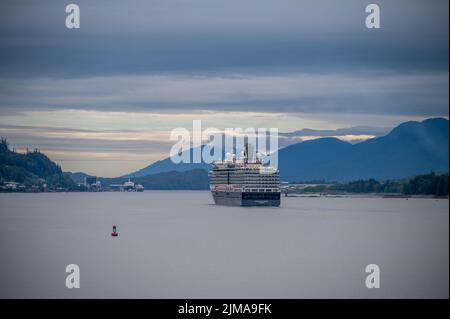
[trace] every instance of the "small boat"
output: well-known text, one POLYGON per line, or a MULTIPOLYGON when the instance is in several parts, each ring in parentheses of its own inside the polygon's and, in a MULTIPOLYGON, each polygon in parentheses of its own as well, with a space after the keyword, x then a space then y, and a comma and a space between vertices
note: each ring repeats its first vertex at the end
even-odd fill
POLYGON ((113 225, 113 232, 111 234, 112 237, 117 237, 119 234, 118 233, 115 225, 113 225))

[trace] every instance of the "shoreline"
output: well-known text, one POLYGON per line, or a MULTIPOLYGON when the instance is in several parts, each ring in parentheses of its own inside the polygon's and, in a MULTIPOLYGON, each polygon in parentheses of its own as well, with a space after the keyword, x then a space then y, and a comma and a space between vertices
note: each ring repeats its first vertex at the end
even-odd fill
POLYGON ((405 199, 413 198, 434 199, 449 199, 449 196, 443 196, 420 194, 411 195, 399 194, 394 194, 372 193, 330 193, 326 194, 312 193, 299 193, 295 194, 289 194, 282 197, 289 197, 312 198, 382 198, 405 199))
MULTIPOLYGON (((449 196, 441 196, 421 194, 410 195, 389 193, 391 194, 375 193, 346 193, 291 193, 289 194, 281 193, 282 198, 290 197, 291 198, 295 197, 300 198, 374 198, 397 199, 449 199, 449 196)), ((98 192, 90 191, 45 191, 37 192, 15 191, 0 191, 0 194, 51 194, 62 193, 66 194, 71 193, 86 193, 90 194, 99 193, 134 193, 157 192, 210 192, 209 190, 201 189, 153 189, 149 190, 146 190, 142 192, 130 191, 96 191, 98 192)))

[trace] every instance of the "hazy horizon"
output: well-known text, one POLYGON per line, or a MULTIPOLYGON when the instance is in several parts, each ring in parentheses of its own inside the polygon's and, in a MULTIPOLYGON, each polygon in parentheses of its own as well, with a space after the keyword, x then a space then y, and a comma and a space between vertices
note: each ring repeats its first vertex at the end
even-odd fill
MULTIPOLYGON (((359 143, 374 138, 383 136, 389 133, 394 127, 355 126, 355 127, 342 128, 323 130, 318 130, 307 128, 290 132, 279 132, 279 147, 280 149, 293 144, 319 138, 332 137, 354 144, 359 143), (362 134, 361 132, 367 132, 366 134, 362 134)), ((63 172, 82 173, 90 175, 105 177, 117 177, 126 175, 155 163, 166 158, 170 157, 170 154, 162 153, 156 160, 142 163, 143 166, 139 166, 118 174, 113 173, 112 175, 100 175, 84 170, 69 170, 65 169, 66 165, 62 165, 63 172)), ((24 148, 17 148, 17 146, 8 141, 9 147, 20 153, 24 153, 35 148, 33 145, 29 145, 24 148)), ((52 160, 59 164, 58 160, 54 158, 54 154, 51 152, 49 154, 40 149, 42 151, 52 160)), ((50 129, 45 127, 32 127, 32 129, 37 129, 43 132, 50 129)), ((22 130, 30 129, 30 127, 21 127, 22 130)), ((107 131, 103 133, 118 133, 113 131, 107 131)), ((169 148, 172 146, 172 142, 167 144, 169 148)), ((65 132, 65 129, 60 129, 59 132, 65 132)), ((438 117, 448 120, 448 117, 438 117)), ((93 131, 85 130, 88 133, 93 131)), ((430 117, 423 120, 431 119, 430 117)))

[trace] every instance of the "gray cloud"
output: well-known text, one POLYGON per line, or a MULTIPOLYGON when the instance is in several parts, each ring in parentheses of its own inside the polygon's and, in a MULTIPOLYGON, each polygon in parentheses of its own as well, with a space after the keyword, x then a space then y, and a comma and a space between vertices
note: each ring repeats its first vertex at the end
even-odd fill
POLYGON ((165 112, 169 109, 184 111, 189 109, 208 110, 236 110, 278 112, 384 114, 404 115, 443 116, 448 115, 448 73, 416 74, 399 74, 387 72, 379 72, 366 76, 355 74, 302 74, 250 75, 210 76, 170 75, 124 76, 66 79, 41 78, 21 79, 0 79, 0 90, 4 92, 0 99, 2 109, 8 111, 56 109, 63 108, 111 111, 134 111, 143 112, 158 111, 165 112))
POLYGON ((64 7, 66 3, 59 1, 14 1, 1 1, 0 38, 0 72, 12 76, 56 76, 61 77, 178 72, 192 73, 253 72, 272 72, 278 69, 304 71, 390 68, 400 70, 448 69, 448 0, 427 1, 383 0, 377 1, 382 11, 382 29, 369 31, 364 24, 366 3, 358 0, 333 1, 249 0, 177 0, 131 1, 78 0, 81 10, 81 30, 67 30, 64 25, 65 16, 64 7))
POLYGON ((280 136, 289 137, 295 137, 312 136, 319 137, 334 136, 357 135, 365 135, 382 136, 387 134, 392 128, 384 127, 360 126, 345 128, 341 128, 333 130, 318 130, 306 128, 301 130, 296 131, 287 133, 279 133, 280 136))
MULTIPOLYGON (((81 138, 76 135, 70 136, 71 133, 130 133, 130 130, 90 130, 55 127, 41 127, 13 125, 0 125, 0 134, 8 140, 12 142, 13 147, 22 149, 29 148, 38 148, 49 151, 80 152, 109 152, 129 154, 147 154, 153 152, 168 153, 168 150, 174 143, 168 140, 146 139, 128 139, 125 137, 119 140, 107 137, 103 138, 89 137, 91 138, 81 138), (57 136, 64 132, 70 134, 63 136, 57 136)), ((93 160, 91 157, 85 160, 93 160)))
POLYGON ((375 137, 383 136, 390 132, 392 128, 390 127, 362 126, 356 126, 354 127, 344 128, 340 128, 332 130, 319 130, 306 128, 299 130, 293 132, 279 133, 279 144, 280 148, 303 141, 305 139, 327 137, 335 137, 339 138, 344 139, 351 143, 356 143, 375 137))
POLYGON ((67 30, 64 25, 66 3, 59 1, 15 1, 1 1, 0 16, 0 106, 2 115, 28 109, 48 109, 63 108, 148 111, 157 109, 186 111, 191 109, 234 110, 249 109, 274 110, 282 112, 353 113, 446 116, 448 111, 448 1, 377 1, 381 8, 382 29, 369 31, 364 24, 366 3, 355 0, 336 1, 246 0, 183 0, 77 1, 81 9, 81 30, 67 30))

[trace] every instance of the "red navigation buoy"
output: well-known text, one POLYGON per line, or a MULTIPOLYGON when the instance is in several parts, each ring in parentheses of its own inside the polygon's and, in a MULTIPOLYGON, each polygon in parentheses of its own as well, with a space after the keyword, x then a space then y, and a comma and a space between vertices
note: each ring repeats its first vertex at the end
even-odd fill
POLYGON ((112 231, 111 236, 116 237, 118 236, 118 233, 115 225, 113 225, 113 233, 112 231))

